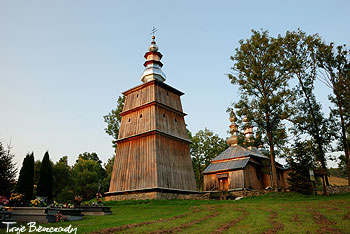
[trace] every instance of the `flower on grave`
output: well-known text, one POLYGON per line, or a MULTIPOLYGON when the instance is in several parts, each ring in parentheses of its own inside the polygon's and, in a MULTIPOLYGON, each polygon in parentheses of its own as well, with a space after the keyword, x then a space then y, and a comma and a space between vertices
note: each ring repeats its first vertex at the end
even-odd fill
POLYGON ((9 203, 9 199, 8 201, 7 198, 4 196, 0 196, 0 205, 4 205, 4 206, 8 204, 9 203))
POLYGON ((81 203, 83 199, 82 198, 81 196, 77 195, 75 196, 75 200, 77 203, 81 203))
POLYGON ((23 194, 17 193, 11 193, 10 201, 18 202, 22 200, 23 196, 23 194))
POLYGON ((30 206, 32 206, 36 207, 40 205, 40 200, 36 199, 30 201, 30 206))
POLYGON ((55 213, 56 221, 57 222, 65 222, 66 221, 66 217, 64 217, 59 211, 56 215, 55 213))
POLYGON ((35 199, 30 201, 30 206, 37 207, 46 207, 47 205, 42 198, 38 197, 35 199))

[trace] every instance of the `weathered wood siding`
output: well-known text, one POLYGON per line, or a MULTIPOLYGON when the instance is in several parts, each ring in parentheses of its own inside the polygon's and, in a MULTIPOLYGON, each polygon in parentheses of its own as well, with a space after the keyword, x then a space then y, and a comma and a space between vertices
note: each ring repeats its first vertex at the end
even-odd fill
POLYGON ((146 86, 143 84, 141 89, 135 89, 135 91, 131 92, 126 95, 123 111, 124 112, 138 107, 151 102, 155 100, 155 86, 153 85, 148 85, 146 86))
POLYGON ((264 189, 270 186, 272 187, 271 179, 271 175, 269 174, 263 174, 263 185, 264 189))
POLYGON ((244 184, 244 174, 243 170, 236 170, 234 171, 230 171, 229 174, 229 189, 232 189, 243 188, 244 184))
POLYGON ((184 116, 176 112, 171 111, 159 106, 156 106, 156 115, 155 113, 156 119, 156 129, 162 132, 175 136, 179 137, 183 139, 188 139, 188 136, 184 119, 184 116))
POLYGON ((121 191, 137 189, 149 188, 153 188, 157 186, 156 165, 156 135, 149 135, 151 136, 142 137, 128 141, 122 142, 118 144, 115 158, 109 192, 117 191, 121 191))
POLYGON ((190 156, 188 137, 180 100, 181 92, 167 85, 160 83, 151 81, 124 92, 126 96, 118 139, 118 143, 112 175, 109 192, 136 190, 151 188, 164 188, 186 190, 196 190, 196 184, 190 156))
POLYGON ((220 174, 223 174, 228 173, 228 180, 229 190, 234 189, 239 189, 243 188, 243 184, 244 174, 243 170, 236 170, 232 171, 223 171, 218 173, 206 174, 203 175, 204 181, 203 179, 204 185, 203 187, 204 191, 215 191, 219 189, 218 179, 216 176, 220 174))
POLYGON ((156 86, 155 89, 155 100, 162 104, 163 104, 172 108, 176 110, 181 112, 183 111, 182 108, 180 97, 179 95, 172 92, 162 87, 158 86, 156 86))
POLYGON ((261 168, 258 167, 249 163, 248 163, 244 170, 245 182, 245 188, 250 188, 256 190, 260 190, 264 188, 263 181, 263 175, 261 171, 261 168))
POLYGON ((189 148, 189 144, 178 140, 167 137, 168 136, 157 135, 156 139, 157 145, 157 175, 158 187, 171 188, 187 190, 196 190, 196 186, 192 164, 190 157, 189 148))
POLYGON ((204 182, 203 190, 206 191, 215 191, 219 189, 218 184, 218 178, 217 180, 216 175, 215 173, 213 174, 204 174, 203 177, 203 184, 204 182))
POLYGON ((136 110, 127 114, 123 116, 122 117, 119 133, 118 139, 123 139, 123 138, 143 133, 151 130, 155 130, 156 123, 155 116, 155 107, 154 105, 146 108, 136 110))

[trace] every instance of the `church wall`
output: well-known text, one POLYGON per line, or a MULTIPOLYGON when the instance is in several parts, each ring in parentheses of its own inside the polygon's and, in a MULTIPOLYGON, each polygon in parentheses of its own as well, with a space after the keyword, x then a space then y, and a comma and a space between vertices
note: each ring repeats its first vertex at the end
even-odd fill
POLYGON ((272 187, 271 179, 271 175, 269 174, 263 174, 263 185, 264 189, 270 186, 272 187))
POLYGON ((155 188, 157 184, 156 167, 155 141, 156 135, 150 135, 148 136, 140 137, 135 139, 118 143, 117 150, 113 167, 113 170, 109 192, 120 191, 148 188, 155 188))
POLYGON ((182 108, 180 97, 179 95, 172 92, 162 87, 158 86, 156 86, 155 89, 155 100, 178 111, 182 112, 183 111, 182 108))
POLYGON ((260 168, 256 167, 256 166, 249 163, 248 163, 244 170, 245 182, 245 188, 250 188, 255 190, 259 190, 263 189, 263 175, 260 168))
POLYGON ((143 87, 144 85, 142 87, 144 88, 137 89, 133 92, 127 94, 126 97, 124 105, 123 112, 127 111, 153 101, 155 100, 155 86, 153 85, 148 85, 145 87, 143 87))
POLYGON ((123 116, 122 119, 120 127, 118 139, 121 139, 130 136, 146 132, 155 129, 155 108, 157 108, 153 105, 154 106, 149 106, 129 113, 123 116))
POLYGON ((218 183, 215 172, 214 174, 204 174, 203 177, 203 190, 206 191, 213 191, 218 190, 218 183))
POLYGON ((244 180, 243 182, 244 176, 243 170, 236 170, 234 171, 230 171, 229 174, 229 189, 234 189, 243 188, 244 184, 244 180))
POLYGON ((239 189, 243 188, 244 181, 242 180, 244 179, 243 174, 244 176, 243 170, 236 170, 234 171, 223 171, 219 173, 207 174, 203 174, 204 179, 204 183, 203 190, 206 191, 217 191, 219 188, 217 175, 219 174, 223 174, 227 173, 228 174, 228 178, 229 190, 234 189, 239 189))
POLYGON ((156 129, 162 132, 175 136, 185 139, 188 139, 188 136, 184 119, 184 116, 172 111, 170 111, 166 109, 159 106, 156 106, 156 129))
POLYGON ((166 136, 160 135, 156 135, 157 149, 157 173, 158 187, 165 188, 170 188, 186 190, 196 190, 196 186, 192 164, 190 157, 189 150, 189 143, 170 138, 166 136))

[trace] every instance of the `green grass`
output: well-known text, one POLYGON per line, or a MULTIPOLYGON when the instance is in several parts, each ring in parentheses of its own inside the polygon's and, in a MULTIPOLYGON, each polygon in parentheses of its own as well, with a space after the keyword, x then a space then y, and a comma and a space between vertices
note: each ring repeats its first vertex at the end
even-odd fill
MULTIPOLYGON (((280 233, 317 233, 319 230, 327 228, 329 233, 336 232, 350 233, 350 194, 346 194, 329 196, 305 196, 293 193, 270 193, 262 196, 245 198, 238 201, 194 200, 156 200, 134 201, 117 201, 105 202, 105 206, 110 206, 113 214, 108 216, 86 216, 80 221, 60 223, 45 225, 55 227, 71 225, 78 228, 78 233, 87 233, 98 230, 114 227, 124 227, 120 232, 123 233, 148 233, 165 230, 171 230, 175 229, 177 233, 210 233, 219 230, 225 233, 259 233, 276 230, 280 233), (143 224, 131 226, 126 227, 124 226, 129 224, 143 224), (315 217, 316 213, 320 217, 315 217)), ((0 230, 0 233, 5 233, 5 230, 0 230)))

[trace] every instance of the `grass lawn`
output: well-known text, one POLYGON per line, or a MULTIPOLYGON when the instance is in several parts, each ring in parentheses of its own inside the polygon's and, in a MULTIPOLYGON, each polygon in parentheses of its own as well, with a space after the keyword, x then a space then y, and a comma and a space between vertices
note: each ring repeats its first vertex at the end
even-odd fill
MULTIPOLYGON (((100 233, 350 233, 350 194, 327 196, 306 196, 290 193, 272 193, 261 196, 242 199, 238 201, 223 201, 207 200, 203 201, 185 200, 160 200, 105 202, 105 206, 111 206, 113 214, 108 216, 85 216, 83 220, 78 221, 52 224, 46 226, 62 227, 71 225, 78 228, 78 233, 87 233, 91 232, 100 233)), ((0 233, 6 233, 2 229, 0 233)))

